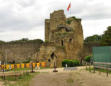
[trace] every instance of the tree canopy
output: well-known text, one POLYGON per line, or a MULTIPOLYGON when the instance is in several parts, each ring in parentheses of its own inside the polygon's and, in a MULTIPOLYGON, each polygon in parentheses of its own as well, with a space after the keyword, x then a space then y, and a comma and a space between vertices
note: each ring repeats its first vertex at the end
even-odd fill
POLYGON ((102 42, 101 40, 102 45, 111 45, 111 26, 109 26, 102 36, 102 42))
POLYGON ((111 44, 111 26, 109 26, 105 32, 101 35, 96 35, 90 36, 86 38, 85 37, 84 43, 87 44, 97 44, 106 46, 110 46, 111 44))
POLYGON ((28 43, 26 42, 30 43, 29 42, 37 43, 41 43, 39 44, 43 43, 43 40, 39 39, 30 40, 27 38, 23 38, 19 40, 9 41, 10 42, 0 41, 0 44, 7 43, 28 43))

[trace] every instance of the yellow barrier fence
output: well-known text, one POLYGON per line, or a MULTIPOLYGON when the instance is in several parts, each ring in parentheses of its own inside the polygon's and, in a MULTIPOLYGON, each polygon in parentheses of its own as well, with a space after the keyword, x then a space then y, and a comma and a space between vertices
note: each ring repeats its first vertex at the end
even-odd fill
POLYGON ((1 65, 1 69, 4 69, 6 67, 3 65, 1 65))
POLYGON ((33 67, 34 69, 35 67, 35 63, 32 63, 33 67))
POLYGON ((4 65, 0 65, 1 67, 1 69, 6 69, 7 70, 17 68, 17 69, 22 68, 30 68, 30 66, 33 66, 33 68, 38 67, 36 68, 40 68, 40 65, 42 67, 46 67, 46 62, 43 62, 39 63, 30 63, 22 64, 24 63, 20 64, 10 64, 4 65))
POLYGON ((41 62, 41 67, 46 67, 46 62, 41 62))
POLYGON ((21 68, 24 68, 24 64, 21 64, 21 68))
POLYGON ((26 66, 26 68, 30 68, 30 63, 27 63, 26 66))
POLYGON ((37 68, 41 67, 40 66, 40 63, 37 63, 37 68))
POLYGON ((6 70, 9 70, 10 65, 8 63, 6 66, 6 70))
POLYGON ((11 64, 11 69, 14 69, 14 64, 11 64))
POLYGON ((19 69, 20 68, 20 64, 16 64, 16 68, 19 69))

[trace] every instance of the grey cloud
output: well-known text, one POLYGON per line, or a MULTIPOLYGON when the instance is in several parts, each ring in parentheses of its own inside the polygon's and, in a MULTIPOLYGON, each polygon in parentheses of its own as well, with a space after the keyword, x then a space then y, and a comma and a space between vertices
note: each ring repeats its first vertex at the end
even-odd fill
POLYGON ((20 5, 24 7, 28 7, 34 5, 36 2, 36 0, 17 0, 16 2, 20 5))
POLYGON ((27 19, 28 16, 29 17, 34 15, 28 15, 27 13, 27 17, 26 16, 22 16, 23 13, 19 14, 20 13, 17 14, 14 10, 13 12, 13 8, 9 8, 5 7, 7 8, 0 9, 0 29, 1 31, 14 30, 29 30, 34 27, 37 26, 41 26, 43 22, 43 21, 37 18, 38 19, 34 19, 30 18, 32 19, 27 19))
MULTIPOLYGON (((35 34, 42 34, 40 33, 36 32, 44 29, 44 27, 40 28, 42 26, 44 26, 44 20, 45 18, 49 18, 50 13, 54 11, 54 10, 63 9, 64 9, 67 16, 71 16, 70 15, 67 11, 67 7, 70 2, 70 0, 36 0, 2 0, 2 2, 0 6, 0 35, 2 34, 4 35, 0 36, 0 39, 6 39, 6 38, 10 40, 15 38, 15 39, 17 38, 13 36, 15 35, 18 33, 19 36, 19 32, 25 33, 27 37, 33 37, 26 33, 32 31, 31 34, 32 36, 35 30, 35 34), (6 36, 8 31, 10 31, 10 33, 8 37, 6 36), (33 28, 37 28, 36 30, 33 28), (16 34, 14 34, 15 32, 16 34), (14 35, 11 35, 12 34, 14 35)), ((71 0, 72 5, 71 8, 71 15, 79 17, 86 21, 86 22, 90 20, 90 21, 94 20, 98 20, 105 21, 102 19, 107 19, 111 18, 111 10, 110 12, 111 6, 107 3, 111 3, 109 2, 111 1, 107 0, 107 2, 104 0, 71 0), (105 2, 106 4, 103 3, 105 2)), ((83 25, 84 28, 88 29, 88 24, 87 27, 83 25)), ((93 26, 96 28, 98 27, 93 26)))
POLYGON ((72 15, 76 15, 86 20, 93 20, 102 19, 106 19, 111 18, 111 15, 110 17, 111 14, 111 10, 110 12, 111 6, 104 5, 103 1, 102 3, 103 0, 102 0, 98 2, 99 1, 96 2, 95 0, 91 1, 92 0, 86 0, 87 1, 86 3, 85 0, 83 1, 85 2, 82 3, 76 2, 76 4, 73 0, 72 5, 71 11, 72 15))

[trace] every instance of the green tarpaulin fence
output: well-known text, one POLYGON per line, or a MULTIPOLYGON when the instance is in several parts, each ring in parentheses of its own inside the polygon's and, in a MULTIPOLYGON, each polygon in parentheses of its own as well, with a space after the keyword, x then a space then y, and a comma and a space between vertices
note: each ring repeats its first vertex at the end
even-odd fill
POLYGON ((111 46, 105 46, 101 47, 93 47, 93 61, 96 62, 103 62, 110 63, 111 61, 111 46))
POLYGON ((93 47, 93 62, 95 67, 98 66, 98 67, 111 68, 111 63, 110 65, 111 61, 111 46, 104 46, 102 47, 93 47))

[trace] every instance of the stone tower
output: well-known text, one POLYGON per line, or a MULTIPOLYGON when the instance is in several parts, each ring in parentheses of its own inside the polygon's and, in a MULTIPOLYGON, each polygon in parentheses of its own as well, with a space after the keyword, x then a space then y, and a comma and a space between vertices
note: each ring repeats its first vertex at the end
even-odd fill
POLYGON ((58 25, 65 25, 66 23, 66 18, 64 14, 64 11, 62 10, 58 10, 60 11, 54 11, 54 12, 50 14, 50 19, 46 19, 45 22, 45 40, 50 41, 50 42, 54 41, 53 38, 54 34, 53 36, 53 33, 56 29, 58 25))
POLYGON ((39 60, 42 61, 40 60, 44 61, 43 60, 47 62, 51 66, 52 66, 56 63, 59 66, 61 66, 61 63, 63 59, 78 59, 78 55, 81 50, 83 47, 83 32, 81 23, 81 19, 76 18, 74 17, 66 18, 65 14, 64 16, 64 11, 62 10, 58 10, 60 11, 54 11, 54 12, 50 14, 50 19, 46 19, 45 22, 45 42, 40 49, 39 56, 39 60))

